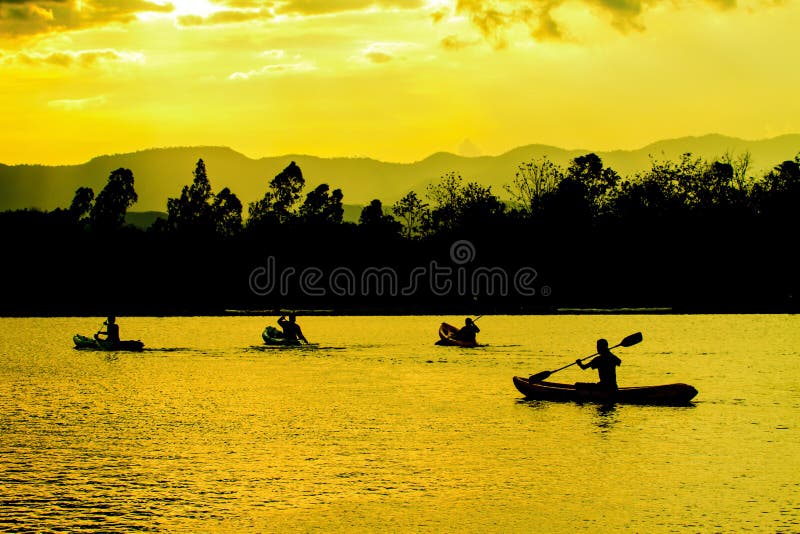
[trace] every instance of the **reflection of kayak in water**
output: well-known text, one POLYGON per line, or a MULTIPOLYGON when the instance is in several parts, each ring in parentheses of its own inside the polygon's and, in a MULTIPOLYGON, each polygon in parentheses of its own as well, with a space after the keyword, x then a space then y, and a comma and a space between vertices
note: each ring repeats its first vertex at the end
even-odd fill
POLYGON ((262 338, 265 344, 270 345, 279 345, 296 346, 302 343, 298 340, 290 340, 284 337, 283 333, 278 329, 272 326, 267 326, 262 333, 262 338))
POLYGON ((76 349, 112 351, 142 351, 144 347, 144 343, 137 340, 123 340, 116 343, 96 339, 76 334, 73 338, 76 349))
POLYGON ((478 345, 477 341, 466 341, 457 339, 456 335, 459 330, 460 329, 447 323, 441 323, 439 330, 439 334, 440 340, 436 342, 436 345, 449 346, 472 347, 477 347, 478 345))

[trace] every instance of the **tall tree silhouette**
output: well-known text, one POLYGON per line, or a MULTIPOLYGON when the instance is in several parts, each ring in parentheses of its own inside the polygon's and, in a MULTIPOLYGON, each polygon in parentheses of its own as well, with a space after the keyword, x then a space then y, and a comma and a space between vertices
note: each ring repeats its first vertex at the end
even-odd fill
POLYGON ((104 230, 112 230, 121 227, 124 223, 127 209, 139 199, 134 187, 134 177, 131 170, 124 168, 119 168, 112 171, 104 188, 97 196, 90 212, 90 222, 93 227, 104 230))
POLYGON ((242 216, 243 205, 237 196, 231 192, 229 188, 225 187, 215 197, 212 206, 212 212, 217 234, 224 236, 232 236, 238 234, 241 230, 243 225, 242 216))
POLYGON ((704 164, 701 159, 692 157, 690 153, 684 153, 677 162, 659 160, 651 157, 651 166, 649 170, 621 182, 616 202, 618 216, 623 217, 632 216, 650 218, 674 217, 686 212, 690 203, 686 189, 686 176, 699 174, 703 170, 704 164))
POLYGON ((68 211, 71 218, 76 222, 85 222, 92 208, 92 204, 94 200, 94 191, 88 187, 79 187, 76 191, 68 211))
POLYGON ((392 211, 401 221, 403 225, 403 235, 408 239, 415 239, 421 237, 429 215, 428 204, 419 199, 415 191, 411 191, 398 201, 392 207, 392 211))
POLYGON ((581 231, 591 225, 597 216, 612 209, 612 195, 619 181, 619 175, 612 169, 603 167, 602 160, 595 154, 591 153, 573 159, 564 176, 554 189, 544 194, 540 203, 541 210, 546 223, 562 228, 570 228, 574 231, 581 231))
POLYGON ((749 175, 750 168, 752 161, 752 154, 748 151, 746 151, 735 156, 732 152, 726 152, 720 160, 723 163, 727 163, 731 165, 733 172, 733 183, 740 199, 748 193, 753 185, 753 180, 749 175))
POLYGON ((577 194, 579 189, 583 189, 584 200, 593 216, 601 213, 609 206, 609 194, 618 184, 620 177, 611 167, 604 167, 601 158, 593 153, 574 158, 566 172, 566 180, 574 182, 574 184, 564 184, 568 188, 572 188, 573 193, 577 194))
POLYGON ((429 221, 431 228, 434 232, 441 231, 448 231, 453 229, 457 226, 460 217, 462 201, 461 194, 463 180, 461 176, 454 172, 450 172, 441 177, 438 183, 428 185, 426 197, 432 202, 429 221))
POLYGON ((564 177, 564 170, 546 157, 520 164, 514 178, 513 182, 505 187, 506 191, 511 195, 511 199, 516 208, 529 215, 537 215, 541 210, 544 197, 553 192, 564 177))
POLYGON ((433 184, 428 187, 428 197, 432 202, 433 206, 430 213, 430 225, 434 232, 447 232, 460 228, 474 227, 478 224, 485 225, 495 220, 504 213, 505 205, 492 193, 490 187, 483 187, 473 181, 463 185, 463 179, 459 174, 451 172, 443 176, 439 183, 433 184))
POLYGON ((399 235, 403 227, 395 218, 388 214, 384 214, 382 204, 379 199, 373 199, 369 204, 362 209, 359 219, 359 226, 368 232, 383 235, 399 235))
POLYGON ((601 158, 593 153, 574 158, 567 170, 567 178, 573 179, 583 184, 586 188, 590 200, 598 199, 615 186, 619 179, 618 173, 610 168, 604 168, 601 158))
POLYGON ((500 221, 505 213, 505 204, 495 195, 491 192, 491 186, 487 187, 483 187, 476 182, 469 182, 462 188, 461 192, 460 225, 471 230, 484 226, 489 227, 494 223, 500 221))
POLYGON ((238 198, 226 187, 218 195, 213 194, 206 167, 203 159, 199 159, 193 173, 193 184, 183 187, 180 197, 168 199, 167 204, 168 215, 167 222, 167 227, 172 230, 185 233, 208 235, 215 233, 222 235, 233 235, 241 229, 242 223, 241 219, 242 205, 238 198))
POLYGON ((267 191, 262 199, 250 204, 249 211, 248 226, 259 226, 265 224, 282 224, 293 220, 296 215, 294 209, 305 183, 301 169, 293 160, 289 165, 271 180, 267 191))
POLYGON ((677 174, 678 188, 685 204, 689 209, 706 211, 715 208, 729 205, 734 197, 734 167, 729 163, 717 161, 709 163, 700 158, 691 158, 691 154, 685 154, 681 161, 677 174))
POLYGON ((305 200, 299 209, 299 214, 300 218, 304 223, 319 224, 340 224, 343 219, 343 194, 340 188, 330 192, 329 184, 321 184, 308 193, 305 200))
POLYGON ((199 159, 194 170, 192 184, 183 187, 179 198, 168 198, 167 207, 168 214, 167 223, 170 228, 179 231, 188 231, 200 233, 207 233, 214 228, 211 203, 213 196, 204 161, 199 159))
MULTIPOLYGON (((800 216, 798 209, 800 205, 800 153, 794 160, 787 160, 776 166, 759 182, 754 187, 753 196, 755 197, 759 212, 770 219, 783 223, 793 220, 797 221, 800 216)), ((789 227, 783 230, 788 231, 789 227)))

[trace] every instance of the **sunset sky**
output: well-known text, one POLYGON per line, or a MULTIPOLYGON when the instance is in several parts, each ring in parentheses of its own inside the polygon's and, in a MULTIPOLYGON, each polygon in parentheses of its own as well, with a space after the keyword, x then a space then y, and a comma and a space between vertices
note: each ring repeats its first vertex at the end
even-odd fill
POLYGON ((442 150, 468 155, 497 154, 530 142, 596 150, 637 148, 660 139, 717 132, 752 140, 800 131, 800 69, 796 66, 800 42, 800 3, 796 0, 290 0, 119 0, 48 1, 0 0, 0 137, 0 163, 80 163, 98 155, 167 146, 226 145, 251 157, 301 153, 323 156, 365 156, 406 163, 442 150))

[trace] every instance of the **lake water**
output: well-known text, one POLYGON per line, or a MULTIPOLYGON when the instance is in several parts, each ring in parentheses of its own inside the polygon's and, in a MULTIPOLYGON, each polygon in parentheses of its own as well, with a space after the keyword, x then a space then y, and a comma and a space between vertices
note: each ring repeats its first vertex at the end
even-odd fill
MULTIPOLYGON (((148 348, 140 354, 74 351, 71 335, 94 333, 102 318, 0 318, 0 531, 337 532, 800 532, 800 317, 784 315, 565 315, 561 316, 485 316, 480 320, 482 348, 464 349, 434 346, 439 322, 461 323, 464 317, 301 317, 299 322, 315 347, 292 349, 262 347, 260 334, 270 317, 120 318, 122 338, 142 339, 148 348), (595 338, 606 337, 612 345, 638 330, 645 338, 638 346, 614 349, 623 362, 617 373, 620 386, 684 382, 700 390, 692 407, 617 406, 523 401, 511 377, 555 369, 594 352, 595 338)), ((596 374, 572 367, 552 376, 561 382, 594 381, 596 374)))

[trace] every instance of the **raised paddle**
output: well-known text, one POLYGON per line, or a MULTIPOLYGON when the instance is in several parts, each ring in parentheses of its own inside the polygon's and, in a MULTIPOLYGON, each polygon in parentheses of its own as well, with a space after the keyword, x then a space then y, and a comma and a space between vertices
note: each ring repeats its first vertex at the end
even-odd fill
MULTIPOLYGON (((108 323, 107 320, 103 321, 102 325, 95 335, 101 334, 104 328, 108 326, 107 325, 108 323)), ((96 337, 94 338, 97 339, 96 337)))
MULTIPOLYGON (((551 375, 559 371, 567 368, 578 363, 576 361, 552 371, 544 371, 530 376, 528 381, 532 383, 541 381, 546 379, 551 375)), ((620 346, 627 347, 640 343, 643 338, 641 332, 637 332, 626 337, 619 343, 608 349, 612 349, 620 346)), ((579 361, 582 361, 596 356, 600 353, 595 353, 591 355, 583 358, 579 361)))

